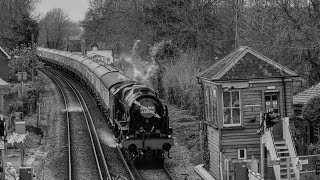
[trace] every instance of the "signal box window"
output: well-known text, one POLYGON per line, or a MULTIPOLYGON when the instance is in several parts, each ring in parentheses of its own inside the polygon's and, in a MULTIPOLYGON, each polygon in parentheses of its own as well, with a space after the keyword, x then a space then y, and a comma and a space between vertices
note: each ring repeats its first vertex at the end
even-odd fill
POLYGON ((242 148, 243 149, 238 149, 238 159, 246 159, 247 157, 246 149, 242 148))
POLYGON ((216 89, 212 88, 213 89, 208 88, 206 89, 205 100, 205 112, 206 120, 211 123, 209 124, 218 125, 217 120, 217 98, 216 89))
POLYGON ((277 93, 266 93, 265 95, 265 99, 266 111, 272 113, 280 113, 279 108, 279 94, 277 93))
POLYGON ((241 110, 240 95, 240 91, 231 91, 229 92, 223 92, 223 110, 224 114, 223 118, 224 126, 237 126, 241 125, 241 110))
POLYGON ((210 110, 209 106, 210 98, 210 94, 209 96, 210 92, 210 90, 208 87, 206 90, 205 105, 205 112, 206 120, 209 121, 210 121, 209 108, 210 110))

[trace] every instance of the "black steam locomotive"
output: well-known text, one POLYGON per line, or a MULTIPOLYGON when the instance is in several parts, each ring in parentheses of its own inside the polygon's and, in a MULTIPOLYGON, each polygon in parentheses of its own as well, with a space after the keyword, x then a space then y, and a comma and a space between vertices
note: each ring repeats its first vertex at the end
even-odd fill
POLYGON ((126 154, 128 159, 135 163, 144 162, 155 159, 163 163, 165 152, 169 155, 169 151, 174 144, 174 140, 172 137, 172 128, 169 127, 168 107, 162 103, 152 89, 141 83, 137 82, 126 76, 118 69, 112 66, 106 64, 98 60, 67 52, 42 48, 38 48, 37 51, 40 59, 51 65, 59 68, 72 74, 84 84, 85 84, 95 97, 97 101, 115 133, 117 139, 122 149, 126 154))

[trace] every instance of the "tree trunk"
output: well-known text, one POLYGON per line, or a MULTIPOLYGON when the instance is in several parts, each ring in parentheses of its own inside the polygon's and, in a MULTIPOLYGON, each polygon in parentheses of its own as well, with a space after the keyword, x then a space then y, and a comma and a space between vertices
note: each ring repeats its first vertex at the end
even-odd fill
POLYGON ((314 130, 313 125, 314 124, 310 123, 310 143, 314 143, 314 130))

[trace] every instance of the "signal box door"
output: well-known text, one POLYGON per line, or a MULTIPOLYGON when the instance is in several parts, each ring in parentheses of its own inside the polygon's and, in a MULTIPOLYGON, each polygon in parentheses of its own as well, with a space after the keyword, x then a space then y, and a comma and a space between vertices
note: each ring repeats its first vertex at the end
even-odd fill
POLYGON ((238 163, 240 164, 235 164, 235 180, 249 180, 248 173, 248 169, 246 163, 238 163))
MULTIPOLYGON (((266 92, 265 95, 265 111, 268 112, 278 113, 281 114, 280 109, 280 97, 279 92, 266 92)), ((283 132, 282 121, 280 121, 280 122, 274 125, 272 130, 273 136, 276 139, 282 139, 283 137, 283 132)))

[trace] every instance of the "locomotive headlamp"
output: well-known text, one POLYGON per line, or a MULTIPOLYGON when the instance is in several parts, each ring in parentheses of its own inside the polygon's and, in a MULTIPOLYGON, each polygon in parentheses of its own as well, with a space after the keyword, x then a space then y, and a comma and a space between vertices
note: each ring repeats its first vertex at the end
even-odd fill
POLYGON ((126 136, 127 141, 129 138, 129 136, 126 136))
POLYGON ((172 137, 170 133, 168 136, 168 138, 171 138, 172 137))

